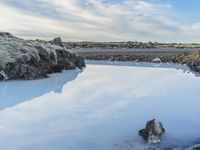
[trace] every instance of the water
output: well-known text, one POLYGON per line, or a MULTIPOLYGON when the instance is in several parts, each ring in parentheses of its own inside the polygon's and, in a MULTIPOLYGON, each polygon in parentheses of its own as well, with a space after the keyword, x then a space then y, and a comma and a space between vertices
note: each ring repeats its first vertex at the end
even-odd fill
POLYGON ((83 70, 66 71, 60 74, 55 74, 47 79, 32 81, 20 81, 0 82, 0 147, 4 150, 96 150, 141 150, 147 147, 138 135, 138 130, 144 127, 147 120, 155 118, 162 122, 167 131, 163 139, 162 145, 182 146, 191 144, 200 138, 200 121, 199 117, 200 111, 199 107, 200 103, 200 77, 186 71, 188 68, 184 66, 169 64, 156 65, 150 63, 116 62, 109 62, 87 61, 87 67, 83 70))

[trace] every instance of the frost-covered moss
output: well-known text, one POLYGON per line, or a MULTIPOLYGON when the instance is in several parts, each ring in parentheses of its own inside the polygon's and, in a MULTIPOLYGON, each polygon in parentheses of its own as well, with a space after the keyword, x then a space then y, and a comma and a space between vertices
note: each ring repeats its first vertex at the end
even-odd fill
MULTIPOLYGON (((83 59, 72 52, 67 50, 66 48, 59 45, 56 45, 52 42, 40 41, 36 41, 24 40, 16 37, 8 33, 1 33, 0 31, 0 69, 3 69, 8 75, 10 80, 11 79, 20 79, 18 78, 27 79, 33 79, 37 78, 44 77, 49 73, 55 72, 59 72, 64 69, 73 69, 77 67, 81 68, 85 65, 83 59)), ((2 80, 1 76, 0 75, 0 80, 2 80)))
POLYGON ((34 56, 35 60, 39 61, 40 59, 39 51, 42 49, 43 50, 47 53, 48 53, 49 57, 53 55, 54 55, 53 57, 56 64, 57 62, 56 50, 63 49, 62 47, 48 43, 46 43, 39 41, 29 41, 23 40, 13 36, 0 36, 0 61, 3 62, 12 61, 16 61, 17 58, 21 56, 19 55, 25 55, 29 58, 34 56))

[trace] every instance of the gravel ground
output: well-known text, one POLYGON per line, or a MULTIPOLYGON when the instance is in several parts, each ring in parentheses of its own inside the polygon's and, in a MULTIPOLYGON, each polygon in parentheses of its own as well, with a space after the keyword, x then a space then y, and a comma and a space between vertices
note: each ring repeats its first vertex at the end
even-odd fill
POLYGON ((200 51, 200 49, 191 49, 187 48, 183 49, 168 48, 158 49, 104 49, 94 48, 96 49, 90 48, 84 48, 86 49, 81 48, 79 49, 74 49, 77 53, 83 56, 100 55, 124 55, 122 54, 129 55, 153 55, 157 56, 161 55, 168 55, 181 54, 187 52, 189 52, 200 51))

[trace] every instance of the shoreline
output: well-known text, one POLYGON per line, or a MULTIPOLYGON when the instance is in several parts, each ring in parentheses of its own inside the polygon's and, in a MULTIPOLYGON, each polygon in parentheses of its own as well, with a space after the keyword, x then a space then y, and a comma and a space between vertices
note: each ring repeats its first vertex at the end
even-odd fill
POLYGON ((165 63, 172 63, 184 65, 188 66, 191 70, 197 73, 200 73, 200 50, 198 49, 87 49, 89 48, 84 49, 80 48, 82 49, 74 49, 74 51, 79 54, 78 55, 83 57, 86 60, 99 60, 120 61, 124 61, 145 62, 152 62, 156 59, 160 60, 160 62, 165 63))

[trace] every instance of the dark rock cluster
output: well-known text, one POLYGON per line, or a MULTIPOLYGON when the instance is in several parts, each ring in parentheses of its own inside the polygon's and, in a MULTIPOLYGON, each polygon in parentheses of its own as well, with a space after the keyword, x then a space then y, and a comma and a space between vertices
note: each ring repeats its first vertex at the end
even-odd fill
POLYGON ((73 48, 98 48, 111 49, 128 48, 156 48, 154 43, 150 42, 148 43, 136 42, 129 41, 127 42, 66 42, 64 43, 65 45, 70 47, 73 48))
POLYGON ((200 72, 200 51, 196 51, 198 52, 194 52, 186 53, 176 58, 176 61, 181 64, 185 64, 190 67, 193 71, 200 72))

